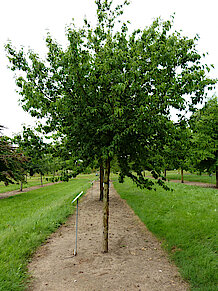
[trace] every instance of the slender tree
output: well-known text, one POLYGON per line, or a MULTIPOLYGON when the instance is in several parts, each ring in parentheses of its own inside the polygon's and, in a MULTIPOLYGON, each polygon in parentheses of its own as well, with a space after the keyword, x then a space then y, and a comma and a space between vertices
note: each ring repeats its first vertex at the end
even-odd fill
POLYGON ((204 107, 193 114, 190 120, 191 127, 193 132, 193 140, 192 138, 193 146, 193 156, 191 160, 193 167, 201 172, 206 172, 211 174, 215 171, 216 177, 216 188, 218 188, 218 130, 217 132, 218 124, 218 108, 217 97, 215 96, 207 101, 204 107))
MULTIPOLYGON (((151 189, 155 182, 144 178, 142 174, 144 169, 151 169, 154 177, 158 178, 160 171, 159 165, 152 156, 153 152, 158 152, 169 137, 168 132, 170 121, 170 107, 182 110, 194 107, 203 97, 205 88, 215 82, 207 77, 203 67, 200 62, 201 57, 196 48, 197 37, 190 39, 184 37, 178 32, 171 32, 172 23, 168 21, 155 20, 151 26, 143 30, 137 30, 129 35, 127 23, 118 23, 119 17, 123 12, 123 4, 113 8, 113 1, 105 0, 96 0, 97 10, 97 26, 93 28, 85 18, 84 28, 68 27, 67 32, 68 46, 64 50, 49 34, 46 40, 48 50, 46 60, 41 60, 37 54, 30 50, 26 55, 23 48, 17 52, 9 42, 6 47, 12 70, 20 70, 23 74, 17 77, 16 81, 20 91, 22 107, 33 116, 40 118, 47 117, 47 131, 57 130, 67 137, 69 146, 75 154, 85 161, 96 159, 103 162, 104 168, 104 233, 103 247, 104 253, 108 251, 109 182, 111 159, 116 155, 120 169, 120 182, 126 176, 131 177, 138 185, 151 189), (119 27, 116 31, 115 24, 119 27), (187 94, 190 98, 186 99, 187 94)), ((162 180, 158 179, 158 183, 163 185, 162 180)), ((124 1, 125 6, 129 1, 124 1)))

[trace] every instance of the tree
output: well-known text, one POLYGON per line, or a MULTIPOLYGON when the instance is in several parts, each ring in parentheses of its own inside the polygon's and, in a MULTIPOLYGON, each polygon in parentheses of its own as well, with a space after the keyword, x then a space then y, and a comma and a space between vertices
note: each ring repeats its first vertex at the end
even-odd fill
POLYGON ((190 159, 192 155, 191 131, 189 127, 186 119, 182 119, 177 123, 175 123, 175 125, 170 132, 171 133, 171 137, 169 141, 164 145, 164 150, 162 156, 163 156, 163 160, 164 168, 166 169, 170 167, 172 169, 180 169, 181 171, 181 183, 184 183, 184 178, 183 174, 184 170, 189 170, 190 168, 190 159))
POLYGON ((38 135, 30 128, 28 128, 24 126, 23 128, 23 132, 20 134, 15 135, 13 139, 13 143, 19 147, 20 151, 25 153, 25 154, 28 158, 28 162, 26 170, 30 173, 31 176, 35 174, 35 173, 39 173, 41 177, 41 185, 43 185, 43 182, 42 177, 46 171, 45 155, 47 152, 47 145, 44 143, 42 138, 38 135))
MULTIPOLYGON (((6 47, 12 70, 19 70, 23 73, 16 80, 17 85, 20 89, 22 107, 33 116, 40 118, 47 117, 46 131, 58 130, 66 137, 71 150, 84 161, 88 163, 95 159, 102 161, 104 168, 104 234, 103 247, 104 253, 108 251, 109 180, 111 159, 116 155, 120 169, 120 182, 127 176, 131 177, 139 186, 151 189, 155 182, 143 177, 142 173, 144 169, 150 169, 156 179, 160 174, 160 166, 153 158, 152 153, 157 152, 169 137, 167 131, 170 121, 170 108, 181 110, 189 108, 193 109, 196 104, 202 100, 205 88, 216 82, 208 78, 200 62, 201 57, 196 48, 196 42, 198 38, 192 39, 183 36, 178 32, 171 33, 172 23, 168 21, 155 20, 151 26, 143 30, 137 30, 129 35, 127 23, 121 23, 119 29, 115 32, 115 24, 119 25, 118 19, 123 12, 123 4, 112 9, 113 1, 103 0, 96 0, 97 10, 97 25, 93 29, 86 19, 83 29, 78 29, 74 26, 67 28, 68 47, 64 49, 48 34, 46 41, 48 49, 46 60, 41 60, 38 55, 31 51, 26 54, 22 48, 17 52, 9 42, 6 47), (191 97, 186 100, 185 95, 191 97)), ((157 178, 157 183, 164 185, 163 181, 157 178)), ((124 1, 125 6, 129 1, 124 1)))
MULTIPOLYGON (((24 172, 23 170, 27 161, 26 157, 22 153, 18 153, 16 150, 9 141, 9 139, 1 135, 0 136, 0 181, 4 182, 6 186, 10 183, 13 184, 16 180, 16 182, 20 181, 24 181, 24 172)), ((0 126, 0 134, 3 127, 4 126, 0 126)))
POLYGON ((215 96, 207 101, 203 108, 194 113, 191 118, 190 122, 193 133, 193 141, 192 139, 193 144, 194 158, 192 161, 193 166, 201 172, 205 171, 211 175, 214 171, 216 174, 216 186, 218 189, 218 134, 217 130, 218 126, 218 108, 217 97, 215 96))

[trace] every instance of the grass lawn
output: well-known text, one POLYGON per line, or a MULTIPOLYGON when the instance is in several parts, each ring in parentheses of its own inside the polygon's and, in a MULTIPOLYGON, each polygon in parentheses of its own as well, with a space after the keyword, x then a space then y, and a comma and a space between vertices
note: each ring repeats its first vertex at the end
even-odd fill
POLYGON ((0 290, 24 290, 27 277, 27 266, 29 259, 38 246, 53 232, 59 227, 74 210, 74 208, 71 203, 72 199, 81 191, 85 191, 91 186, 90 181, 94 180, 94 175, 81 176, 69 182, 65 182, 58 184, 42 188, 18 195, 0 200, 0 282, 0 290))
POLYGON ((157 191, 142 190, 138 188, 127 178, 123 184, 119 184, 116 178, 114 180, 114 186, 122 198, 125 199, 139 217, 146 225, 150 231, 154 233, 163 243, 163 245, 169 252, 170 256, 175 262, 184 278, 190 283, 192 290, 213 291, 218 290, 217 265, 217 236, 218 226, 217 213, 218 209, 217 204, 217 190, 173 183, 168 183, 174 191, 166 191, 161 188, 157 188, 157 191))
MULTIPOLYGON (((3 182, 0 182, 0 193, 8 192, 10 191, 19 190, 20 188, 20 183, 9 184, 8 186, 5 186, 3 182)), ((27 183, 23 183, 23 189, 26 188, 33 186, 41 185, 41 178, 37 176, 32 176, 34 177, 28 177, 27 183)), ((46 184, 52 182, 50 181, 46 181, 45 176, 43 179, 43 184, 46 184)))

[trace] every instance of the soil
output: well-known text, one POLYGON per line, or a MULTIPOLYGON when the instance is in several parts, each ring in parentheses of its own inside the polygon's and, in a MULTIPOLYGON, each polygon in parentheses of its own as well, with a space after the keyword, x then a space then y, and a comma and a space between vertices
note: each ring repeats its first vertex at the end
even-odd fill
POLYGON ((31 284, 28 290, 49 290, 53 291, 92 290, 98 291, 107 290, 135 290, 160 291, 165 290, 169 291, 190 290, 189 286, 180 276, 177 269, 174 264, 170 262, 166 252, 161 248, 161 244, 139 219, 127 204, 116 192, 112 184, 110 190, 109 245, 109 253, 102 253, 102 220, 103 216, 102 212, 103 206, 99 199, 99 182, 95 182, 93 186, 79 202, 78 233, 78 253, 74 257, 75 239, 75 214, 71 216, 65 224, 60 227, 56 233, 52 234, 45 244, 38 249, 29 265, 29 272, 31 275, 31 284))

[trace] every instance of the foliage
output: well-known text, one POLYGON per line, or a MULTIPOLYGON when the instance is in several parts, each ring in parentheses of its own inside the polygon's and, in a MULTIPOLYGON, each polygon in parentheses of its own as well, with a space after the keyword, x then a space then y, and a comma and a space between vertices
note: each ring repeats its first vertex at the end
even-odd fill
MULTIPOLYGON (((27 159, 26 158, 23 154, 22 152, 18 153, 16 148, 12 146, 7 137, 0 135, 0 181, 3 181, 5 185, 12 184, 16 181, 24 181, 24 168, 26 164, 27 159)), ((2 130, 3 126, 0 126, 0 131, 2 130)))
POLYGON ((216 290, 217 284, 217 260, 216 256, 217 248, 217 242, 216 238, 217 228, 217 210, 215 206, 217 201, 217 194, 215 189, 209 189, 179 184, 171 183, 170 187, 174 189, 173 193, 159 188, 157 192, 137 189, 133 183, 128 179, 124 184, 119 184, 117 180, 113 183, 116 189, 123 199, 125 199, 139 217, 154 234, 162 241, 164 246, 169 252, 171 257, 177 264, 183 277, 191 283, 192 290, 216 290))
POLYGON ((46 60, 41 60, 38 55, 31 50, 26 54, 23 48, 17 52, 9 42, 6 47, 12 70, 23 72, 15 79, 20 91, 22 107, 33 116, 40 118, 47 117, 46 131, 58 130, 67 138, 69 149, 82 159, 87 164, 95 158, 105 160, 110 159, 116 155, 121 170, 120 181, 127 175, 131 177, 136 183, 145 187, 151 188, 154 182, 143 178, 142 170, 147 169, 152 170, 154 177, 158 177, 160 170, 157 161, 153 159, 153 153, 158 151, 169 137, 168 134, 170 108, 175 108, 179 110, 189 109, 193 110, 194 106, 202 100, 205 88, 216 82, 207 78, 201 60, 201 56, 196 49, 197 38, 189 39, 178 32, 172 32, 172 22, 156 19, 151 26, 141 30, 137 30, 129 35, 127 23, 120 24, 118 31, 114 29, 117 19, 123 12, 123 5, 112 8, 112 1, 97 0, 97 26, 92 28, 85 18, 84 28, 78 29, 74 26, 67 28, 68 47, 64 49, 48 34, 46 41, 48 49, 46 60), (191 97, 186 99, 185 95, 191 97))
POLYGON ((90 186, 90 177, 84 177, 83 176, 68 183, 61 183, 18 195, 5 199, 0 200, 0 207, 1 211, 0 220, 0 235, 1 239, 0 244, 0 290, 26 290, 24 283, 27 278, 27 266, 30 257, 36 249, 49 235, 59 227, 74 210, 71 203, 72 200, 81 190, 86 191, 90 186))
POLYGON ((181 122, 175 123, 175 125, 170 132, 171 138, 164 146, 163 155, 163 163, 166 169, 180 169, 189 170, 190 166, 190 158, 192 154, 192 148, 191 137, 192 137, 190 128, 188 126, 186 119, 183 119, 179 121, 181 122))
POLYGON ((46 146, 47 148, 47 146, 43 141, 42 137, 38 136, 34 130, 30 128, 23 126, 23 130, 22 133, 15 135, 13 139, 12 140, 14 144, 18 146, 19 150, 25 153, 25 154, 28 158, 28 162, 26 170, 30 173, 31 177, 32 176, 36 173, 44 174, 46 170, 45 165, 45 155, 47 152, 46 146))
POLYGON ((214 96, 213 98, 209 99, 203 108, 198 110, 197 112, 192 115, 190 122, 193 133, 193 145, 195 150, 194 155, 193 165, 201 172, 205 171, 210 174, 218 171, 218 134, 217 130, 218 126, 218 108, 217 97, 214 96))

